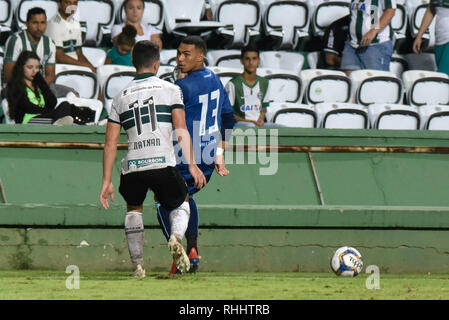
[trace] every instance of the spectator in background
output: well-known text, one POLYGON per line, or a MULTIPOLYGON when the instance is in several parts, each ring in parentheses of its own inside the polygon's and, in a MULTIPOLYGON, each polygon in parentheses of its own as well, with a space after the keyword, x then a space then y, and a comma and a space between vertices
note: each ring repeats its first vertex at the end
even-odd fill
POLYGON ((348 75, 354 70, 365 69, 372 69, 389 71, 389 67, 393 50, 392 32, 390 23, 395 14, 396 6, 396 0, 365 0, 367 1, 352 0, 350 5, 351 17, 349 27, 349 40, 345 45, 340 68, 345 71, 348 75))
POLYGON ((80 108, 66 102, 61 103, 56 109, 57 99, 40 73, 40 59, 38 55, 31 51, 22 51, 15 64, 9 81, 6 87, 6 97, 8 102, 9 116, 17 123, 27 124, 31 119, 38 118, 51 118, 53 122, 60 124, 85 124, 94 120, 95 112, 88 108, 80 108))
POLYGON ((449 0, 431 0, 424 15, 417 35, 413 45, 413 50, 416 54, 420 52, 422 43, 422 37, 432 22, 433 19, 436 15, 435 34, 436 40, 434 49, 436 62, 438 67, 438 72, 442 72, 449 75, 449 0))
POLYGON ((226 85, 226 90, 228 94, 231 105, 233 106, 236 125, 253 126, 264 127, 266 108, 270 104, 266 99, 266 95, 268 88, 269 81, 265 78, 257 75, 257 69, 260 63, 259 49, 249 44, 241 50, 241 60, 244 70, 242 74, 232 78, 226 85))
POLYGON ((131 25, 127 25, 123 27, 122 32, 117 36, 114 45, 114 47, 108 51, 106 60, 104 64, 113 64, 129 66, 133 66, 131 52, 136 42, 135 39, 137 32, 135 28, 131 25))
POLYGON ((69 64, 88 67, 94 72, 96 72, 96 68, 92 65, 84 55, 81 50, 82 46, 81 26, 75 15, 78 6, 78 0, 58 0, 58 13, 48 21, 47 26, 46 35, 50 37, 54 42, 56 46, 56 63, 69 64))
POLYGON ((119 25, 114 25, 112 29, 111 36, 113 42, 115 41, 125 25, 131 25, 137 30, 137 34, 135 38, 136 42, 143 40, 150 40, 158 45, 161 51, 162 49, 162 41, 160 37, 161 32, 153 26, 148 24, 146 25, 142 23, 142 19, 144 11, 145 4, 143 0, 126 0, 122 3, 125 10, 126 18, 125 22, 119 25))
POLYGON ((329 69, 339 69, 340 67, 342 54, 349 31, 349 25, 351 17, 350 14, 331 23, 325 30, 323 41, 323 47, 324 59, 323 67, 329 69))
POLYGON ((45 10, 39 7, 34 7, 27 11, 26 24, 27 29, 22 31, 16 32, 7 39, 5 46, 4 71, 5 80, 10 81, 14 66, 20 53, 27 50, 35 52, 40 57, 40 64, 43 68, 42 73, 48 85, 55 81, 55 65, 56 47, 52 40, 44 34, 47 24, 47 19, 45 10))

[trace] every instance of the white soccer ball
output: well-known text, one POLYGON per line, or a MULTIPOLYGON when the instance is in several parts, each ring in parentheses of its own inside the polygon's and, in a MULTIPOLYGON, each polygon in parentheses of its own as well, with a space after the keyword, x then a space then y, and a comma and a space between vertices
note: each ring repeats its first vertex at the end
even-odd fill
POLYGON ((351 247, 345 246, 336 250, 334 254, 331 259, 331 268, 337 276, 350 277, 354 277, 358 275, 361 271, 363 267, 362 257, 359 251, 351 247))

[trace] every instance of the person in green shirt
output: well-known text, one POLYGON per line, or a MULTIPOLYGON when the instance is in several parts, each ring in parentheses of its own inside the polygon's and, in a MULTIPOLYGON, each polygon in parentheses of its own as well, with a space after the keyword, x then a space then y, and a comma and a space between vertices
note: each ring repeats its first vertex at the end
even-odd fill
POLYGON ((269 80, 263 77, 257 75, 257 69, 260 63, 259 49, 249 44, 241 50, 241 62, 244 68, 243 73, 233 78, 226 84, 225 88, 228 94, 232 106, 233 106, 236 125, 253 126, 262 127, 265 123, 266 108, 270 105, 267 99, 267 93, 269 84, 269 80))
POLYGON ((131 51, 135 44, 135 38, 137 31, 134 27, 130 25, 126 25, 122 30, 122 32, 118 35, 113 48, 109 50, 107 54, 107 58, 104 64, 112 64, 129 66, 133 66, 132 62, 131 51))

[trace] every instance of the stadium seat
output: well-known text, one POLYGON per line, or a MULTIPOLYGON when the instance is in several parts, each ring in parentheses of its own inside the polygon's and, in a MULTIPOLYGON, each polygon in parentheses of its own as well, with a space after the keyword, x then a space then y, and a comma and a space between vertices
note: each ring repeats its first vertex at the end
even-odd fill
POLYGON ((420 70, 410 70, 402 73, 402 79, 405 87, 407 103, 414 106, 419 106, 427 104, 434 105, 442 104, 447 105, 449 104, 449 77, 447 74, 443 73, 420 70))
POLYGON ((14 20, 19 29, 26 29, 26 17, 28 10, 34 7, 39 7, 45 10, 46 14, 47 20, 49 20, 58 12, 58 8, 57 1, 51 0, 20 0, 15 8, 14 20))
POLYGON ((78 10, 81 24, 86 26, 86 30, 85 41, 92 42, 96 45, 100 45, 106 36, 110 36, 112 27, 115 20, 115 9, 114 2, 110 0, 99 0, 95 1, 91 0, 78 1, 78 10))
POLYGON ((314 107, 310 105, 291 103, 270 103, 270 105, 267 109, 267 122, 273 123, 288 127, 316 128, 317 124, 317 116, 315 112, 314 107), (268 110, 270 110, 270 114, 268 114, 268 110))
POLYGON ((318 63, 320 56, 321 53, 319 51, 315 51, 313 52, 308 52, 306 60, 307 58, 308 67, 311 69, 317 69, 318 63))
POLYGON ((290 72, 286 70, 274 69, 268 69, 258 68, 258 75, 263 76, 269 80, 269 85, 268 90, 266 94, 269 101, 280 102, 301 103, 302 101, 304 89, 302 82, 299 76, 293 72, 290 72))
POLYGON ((12 30, 13 12, 13 3, 9 0, 0 0, 0 36, 6 38, 8 34, 10 34, 12 30))
POLYGON ((114 97, 136 76, 136 71, 134 67, 118 65, 109 64, 101 66, 97 69, 97 76, 99 84, 101 91, 104 107, 109 115, 110 112, 111 104, 114 97))
POLYGON ((430 130, 449 130, 449 106, 445 105, 424 105, 417 108, 420 115, 421 121, 421 129, 430 130))
POLYGON ((340 71, 317 69, 308 69, 302 71, 300 76, 305 89, 304 97, 307 104, 314 104, 326 102, 350 102, 352 97, 351 82, 344 72, 340 71))
POLYGON ((216 20, 226 26, 217 30, 218 34, 231 39, 230 44, 227 46, 232 48, 237 47, 242 47, 248 44, 252 38, 260 35, 261 16, 261 12, 259 4, 256 0, 222 0, 218 5, 214 14, 216 20))
POLYGON ((166 66, 160 66, 158 70, 157 77, 158 77, 164 80, 174 83, 175 79, 175 77, 174 72, 176 67, 174 66, 164 65, 166 66))
POLYGON ((184 37, 193 34, 203 36, 209 35, 218 28, 225 27, 223 23, 215 21, 200 21, 202 12, 204 5, 204 0, 185 0, 181 1, 177 0, 164 0, 164 11, 165 27, 168 33, 178 36, 184 37))
MULTIPOLYGON (((410 36, 415 39, 421 25, 422 19, 427 8, 429 0, 406 0, 406 6, 408 11, 410 36)), ((434 18, 428 29, 423 36, 423 40, 426 40, 427 44, 427 48, 433 48, 435 41, 435 20, 434 18)), ((423 49, 425 49, 425 44, 423 43, 423 49)))
POLYGON ((406 130, 416 130, 420 128, 420 118, 417 107, 413 106, 398 104, 373 104, 368 106, 368 111, 371 124, 372 128, 379 129, 406 130))
POLYGON ((313 14, 311 24, 312 29, 315 36, 324 36, 325 28, 335 21, 345 16, 350 14, 349 6, 351 2, 335 1, 326 1, 318 4, 313 10, 313 14))
POLYGON ((260 53, 261 62, 260 67, 278 69, 289 70, 293 72, 298 75, 299 75, 304 64, 304 56, 300 53, 296 52, 278 51, 264 51, 260 53))
POLYGON ((395 14, 391 22, 391 27, 394 33, 394 39, 395 41, 405 39, 406 37, 406 32, 408 25, 409 20, 406 5, 406 1, 404 0, 397 0, 396 3, 396 7, 395 14))
POLYGON ((367 107, 362 105, 349 103, 319 103, 314 106, 318 117, 318 127, 334 129, 365 129, 369 128, 369 124, 368 111, 367 107))
POLYGON ((160 61, 161 65, 171 65, 175 66, 176 64, 177 49, 162 49, 160 53, 160 61))
POLYGON ((3 99, 1 102, 1 104, 3 112, 5 119, 5 123, 8 124, 15 124, 15 121, 9 117, 9 108, 7 99, 3 99))
POLYGON ((309 27, 310 21, 309 16, 310 14, 308 6, 306 2, 298 1, 273 1, 266 6, 263 22, 264 29, 267 36, 277 39, 280 44, 273 49, 295 49, 300 38, 309 36, 309 27))
MULTIPOLYGON (((155 27, 159 30, 163 31, 164 17, 164 9, 163 0, 144 0, 145 4, 144 11, 142 18, 142 24, 150 24, 155 27)), ((117 13, 117 22, 120 24, 124 22, 126 18, 125 10, 123 6, 123 1, 120 1, 120 4, 116 3, 117 13)))
POLYGON ((383 71, 365 69, 367 70, 356 70, 351 73, 350 77, 352 84, 352 90, 356 103, 366 105, 377 103, 391 103, 393 104, 402 103, 403 99, 403 89, 401 81, 394 73, 383 71))
POLYGON ((209 50, 206 56, 209 66, 229 67, 234 68, 242 68, 242 65, 240 61, 241 51, 234 49, 229 49, 227 50, 209 50))
POLYGON ((83 46, 82 48, 82 52, 89 62, 96 68, 104 64, 107 57, 107 52, 104 50, 99 48, 87 47, 83 46))
POLYGON ((209 66, 208 68, 216 74, 220 79, 224 87, 228 81, 235 76, 239 75, 243 72, 243 68, 220 67, 214 66, 209 66))
POLYGON ((97 99, 89 99, 76 97, 73 93, 69 93, 66 97, 62 98, 58 98, 58 106, 61 102, 66 101, 79 107, 88 107, 93 110, 95 111, 95 115, 94 122, 96 124, 98 123, 103 109, 103 102, 97 99))
POLYGON ((98 93, 98 85, 97 78, 96 74, 92 72, 90 68, 86 67, 66 64, 55 64, 55 77, 56 75, 55 83, 67 86, 72 88, 76 90, 80 95, 80 97, 85 98, 92 99, 97 97, 98 93))
POLYGON ((403 72, 408 70, 408 64, 406 58, 401 55, 394 53, 391 58, 390 65, 390 72, 394 73, 397 77, 401 79, 402 78, 402 74, 403 72))

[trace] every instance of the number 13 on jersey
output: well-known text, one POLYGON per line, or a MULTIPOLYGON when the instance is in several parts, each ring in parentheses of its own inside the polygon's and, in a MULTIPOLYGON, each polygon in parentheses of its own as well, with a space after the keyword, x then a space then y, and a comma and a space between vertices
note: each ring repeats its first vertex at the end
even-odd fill
POLYGON ((200 131, 200 136, 204 136, 206 133, 210 135, 218 131, 218 123, 217 119, 219 106, 220 96, 220 91, 217 89, 207 94, 199 95, 199 102, 201 105, 201 115, 199 133, 200 131), (209 106, 211 107, 209 112, 209 106))

